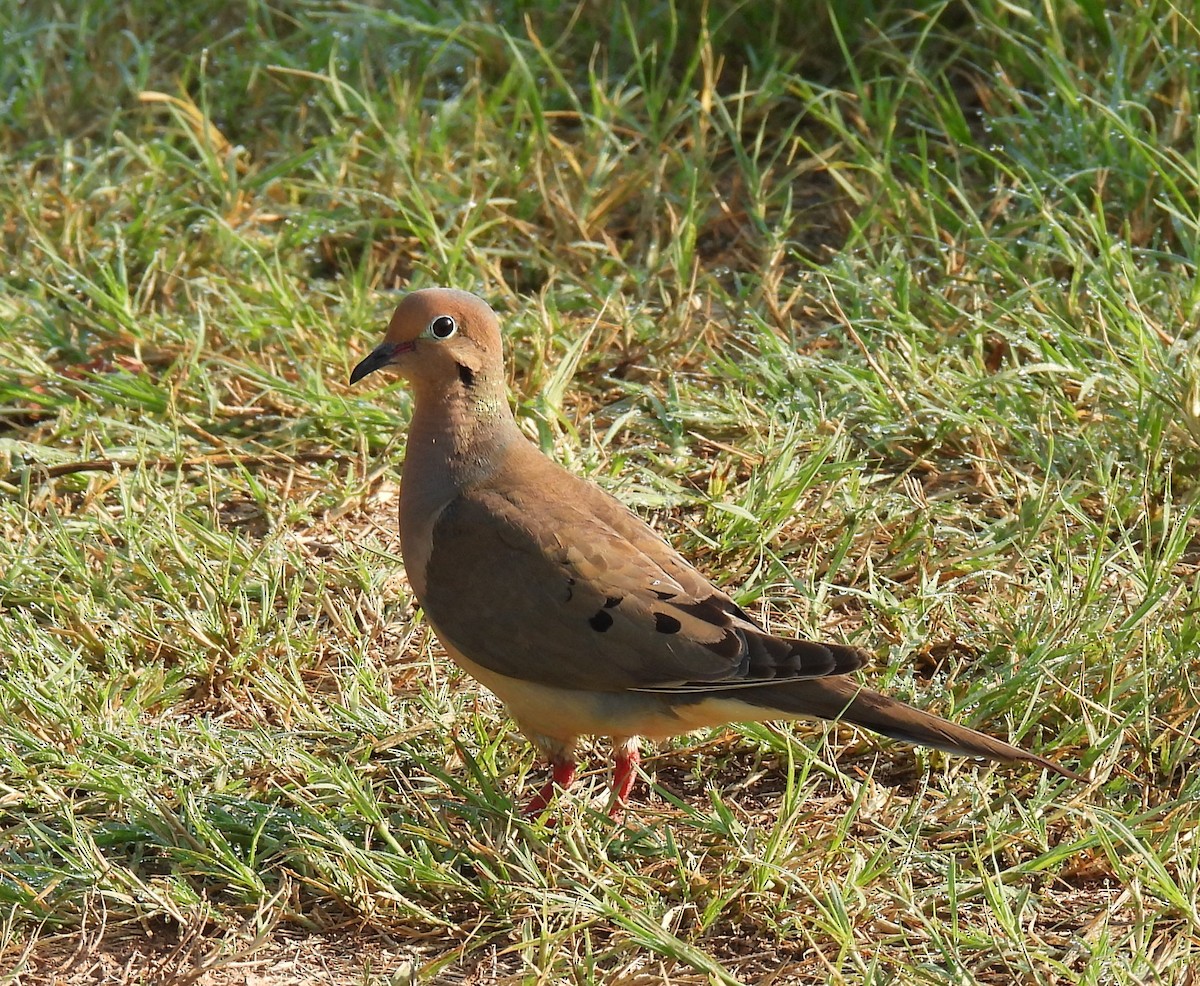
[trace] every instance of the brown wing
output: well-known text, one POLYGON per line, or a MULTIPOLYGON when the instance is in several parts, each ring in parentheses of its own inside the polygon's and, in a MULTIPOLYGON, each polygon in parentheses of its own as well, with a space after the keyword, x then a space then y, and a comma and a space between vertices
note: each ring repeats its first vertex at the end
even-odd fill
POLYGON ((773 681, 845 673, 863 665, 864 653, 855 648, 770 636, 729 598, 705 579, 617 500, 539 457, 554 474, 539 478, 523 475, 520 484, 493 477, 487 488, 464 491, 443 510, 434 528, 422 603, 433 626, 470 660, 505 676, 561 687, 598 691, 740 688, 773 681))

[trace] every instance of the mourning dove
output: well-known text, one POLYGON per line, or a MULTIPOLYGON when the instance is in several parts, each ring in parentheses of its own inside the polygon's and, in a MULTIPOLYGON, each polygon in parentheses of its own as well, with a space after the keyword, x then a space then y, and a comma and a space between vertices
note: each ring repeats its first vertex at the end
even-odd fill
POLYGON ((847 675, 863 666, 868 655, 856 647, 782 637, 769 633, 618 500, 548 459, 519 429, 508 404, 498 319, 486 302, 462 290, 426 289, 407 294, 395 311, 382 342, 354 368, 350 383, 388 366, 407 379, 415 396, 400 495, 401 550, 414 595, 452 660, 497 695, 552 767, 552 777, 525 809, 535 814, 574 779, 577 738, 594 734, 612 737, 615 756, 610 813, 623 808, 635 779, 640 737, 658 739, 731 722, 810 718, 853 723, 894 739, 1002 762, 1028 762, 1069 777, 1079 776, 1041 756, 932 715, 864 687, 847 675))

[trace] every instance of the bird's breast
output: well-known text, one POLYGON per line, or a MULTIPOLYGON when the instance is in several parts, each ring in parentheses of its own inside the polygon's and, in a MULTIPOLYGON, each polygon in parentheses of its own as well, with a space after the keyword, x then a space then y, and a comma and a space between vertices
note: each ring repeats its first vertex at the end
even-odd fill
POLYGON ((436 490, 408 489, 402 485, 400 508, 400 531, 401 551, 409 583, 419 603, 425 604, 427 583, 426 575, 433 548, 433 531, 442 513, 457 495, 456 489, 436 490))

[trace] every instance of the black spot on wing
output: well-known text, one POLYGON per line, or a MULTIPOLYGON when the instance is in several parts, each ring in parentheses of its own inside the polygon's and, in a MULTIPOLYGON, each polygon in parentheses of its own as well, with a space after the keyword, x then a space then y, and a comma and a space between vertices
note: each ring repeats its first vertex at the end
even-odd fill
POLYGON ((669 591, 659 590, 652 590, 657 599, 661 601, 667 601, 673 599, 677 596, 677 593, 669 591))
POLYGON ((602 609, 594 614, 588 621, 591 627, 598 632, 605 632, 611 627, 614 621, 612 616, 606 611, 602 609))
POLYGON ((622 601, 623 597, 619 596, 607 596, 604 604, 604 608, 609 609, 618 606, 622 601))
POLYGON ((682 625, 680 621, 674 617, 664 613, 659 613, 655 612, 655 627, 658 632, 666 634, 674 634, 679 632, 682 625))
POLYGON ((720 640, 706 645, 707 649, 727 660, 732 661, 741 657, 743 667, 739 668, 738 676, 742 678, 745 674, 744 666, 746 662, 744 656, 746 645, 745 635, 736 630, 730 629, 725 632, 720 640))
POLYGON ((727 612, 744 621, 754 626, 758 626, 757 620, 755 620, 739 606, 731 600, 727 599, 723 601, 722 607, 723 611, 727 612))
POLYGON ((729 627, 733 622, 729 613, 718 598, 711 596, 703 600, 696 602, 683 602, 673 603, 674 607, 690 616, 694 617, 716 627, 729 627))

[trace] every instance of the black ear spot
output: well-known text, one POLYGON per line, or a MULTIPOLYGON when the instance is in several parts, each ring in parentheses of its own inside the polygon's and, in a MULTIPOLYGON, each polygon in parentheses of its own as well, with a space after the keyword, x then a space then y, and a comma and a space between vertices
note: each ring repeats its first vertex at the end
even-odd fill
POLYGON ((469 388, 473 386, 475 377, 473 371, 469 368, 461 364, 456 364, 459 378, 464 387, 469 388))

